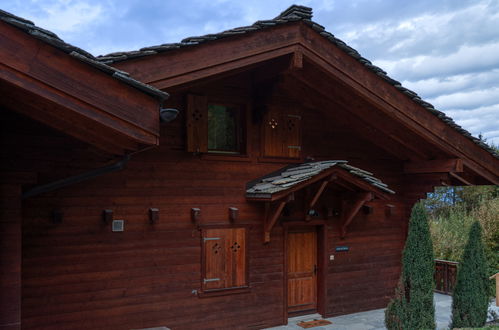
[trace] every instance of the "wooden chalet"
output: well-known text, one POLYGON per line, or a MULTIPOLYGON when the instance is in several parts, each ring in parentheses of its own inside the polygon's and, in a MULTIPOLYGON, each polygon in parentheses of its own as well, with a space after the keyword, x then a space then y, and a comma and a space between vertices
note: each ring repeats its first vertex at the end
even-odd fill
POLYGON ((444 115, 312 20, 312 10, 294 5, 275 18, 211 35, 187 38, 178 43, 160 45, 96 58, 21 18, 0 11, 0 115, 1 119, 0 212, 0 329, 135 329, 164 326, 174 329, 254 329, 286 324, 289 316, 317 312, 326 317, 385 307, 396 286, 409 215, 413 204, 439 185, 499 185, 499 156, 444 115))

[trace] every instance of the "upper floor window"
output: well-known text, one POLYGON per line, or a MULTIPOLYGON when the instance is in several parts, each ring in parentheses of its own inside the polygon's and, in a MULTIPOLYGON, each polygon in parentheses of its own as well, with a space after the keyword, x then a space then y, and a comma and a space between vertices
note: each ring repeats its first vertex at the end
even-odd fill
POLYGON ((241 154, 245 152, 244 139, 244 114, 241 106, 225 104, 221 103, 209 102, 206 96, 189 94, 187 101, 187 151, 193 152, 206 153, 204 152, 231 154, 241 154))
POLYGON ((208 104, 208 152, 233 153, 238 153, 242 150, 241 145, 242 140, 241 115, 240 107, 217 104, 208 104))

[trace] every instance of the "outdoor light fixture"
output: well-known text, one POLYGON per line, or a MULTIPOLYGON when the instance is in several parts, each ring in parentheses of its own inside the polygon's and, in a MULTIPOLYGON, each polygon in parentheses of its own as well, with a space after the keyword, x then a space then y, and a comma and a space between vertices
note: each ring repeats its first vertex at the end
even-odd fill
POLYGON ((150 223, 153 224, 157 222, 158 222, 159 218, 159 209, 157 208, 150 208, 149 211, 149 215, 150 223))
POLYGON ((161 108, 160 111, 160 116, 161 122, 168 123, 174 120, 177 116, 179 112, 179 110, 171 108, 161 108))
POLYGON ((102 219, 105 224, 106 224, 110 223, 113 219, 113 210, 108 209, 104 209, 102 213, 102 219))
POLYGON ((236 221, 238 217, 239 213, 239 212, 238 208, 234 207, 229 207, 229 220, 232 222, 236 221))

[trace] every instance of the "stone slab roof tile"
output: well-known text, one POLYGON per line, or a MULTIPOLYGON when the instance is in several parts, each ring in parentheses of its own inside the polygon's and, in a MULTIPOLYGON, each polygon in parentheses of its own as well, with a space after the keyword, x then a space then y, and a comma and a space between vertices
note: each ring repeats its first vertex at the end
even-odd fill
POLYGON ((336 166, 360 178, 378 189, 391 194, 396 194, 393 190, 389 189, 387 184, 383 183, 380 179, 374 177, 372 173, 347 164, 347 160, 332 160, 328 161, 324 161, 304 163, 299 165, 286 167, 270 175, 248 184, 246 192, 248 197, 261 198, 270 198, 272 194, 286 190, 300 183, 308 180, 328 169, 336 166))
MULTIPOLYGON (((78 47, 65 42, 52 32, 37 26, 32 22, 2 10, 0 10, 0 21, 7 23, 50 45, 57 48, 79 60, 133 87, 138 89, 147 94, 159 99, 161 101, 169 97, 168 93, 159 90, 152 86, 147 85, 132 78, 125 72, 116 69, 106 64, 106 61, 101 59, 97 60, 94 56, 78 47)), ((125 59, 132 57, 127 51, 126 55, 120 55, 125 59)), ((110 63, 117 55, 113 54, 108 60, 110 63)))
MULTIPOLYGON (((414 92, 402 86, 400 82, 388 76, 384 70, 372 64, 372 62, 362 57, 360 53, 348 45, 343 41, 337 38, 331 33, 325 30, 323 26, 317 23, 312 20, 313 15, 312 8, 298 5, 293 5, 271 20, 262 20, 255 22, 252 26, 237 28, 219 33, 202 36, 186 38, 185 40, 195 41, 196 42, 168 44, 143 48, 139 51, 114 53, 98 57, 99 60, 109 64, 126 60, 132 58, 151 55, 158 53, 172 50, 205 42, 233 36, 259 30, 295 21, 301 21, 308 25, 322 36, 337 46, 348 55, 354 58, 370 70, 392 85, 416 103, 420 105, 433 114, 440 118, 440 116, 443 112, 436 110, 433 105, 423 100, 414 92)), ((464 129, 456 127, 456 123, 442 120, 449 126, 455 129, 464 136, 470 139, 497 158, 499 159, 499 154, 485 143, 478 143, 476 139, 471 139, 471 134, 464 129)))

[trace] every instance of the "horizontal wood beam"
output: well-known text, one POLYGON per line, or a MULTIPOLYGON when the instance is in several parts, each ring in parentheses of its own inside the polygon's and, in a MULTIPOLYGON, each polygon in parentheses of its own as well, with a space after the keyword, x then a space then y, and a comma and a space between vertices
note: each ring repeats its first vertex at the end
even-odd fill
POLYGON ((152 84, 157 87, 164 88, 175 86, 191 81, 204 78, 264 61, 287 54, 292 54, 296 48, 290 46, 296 45, 300 39, 300 30, 299 23, 292 23, 278 26, 253 33, 246 34, 204 43, 193 47, 188 47, 173 51, 165 52, 155 55, 114 63, 115 67, 130 73, 135 78, 143 82, 152 84))
POLYGON ((438 160, 418 161, 408 162, 404 164, 404 173, 409 174, 435 173, 440 173, 455 172, 459 173, 464 171, 463 163, 461 159, 436 159, 438 160))

